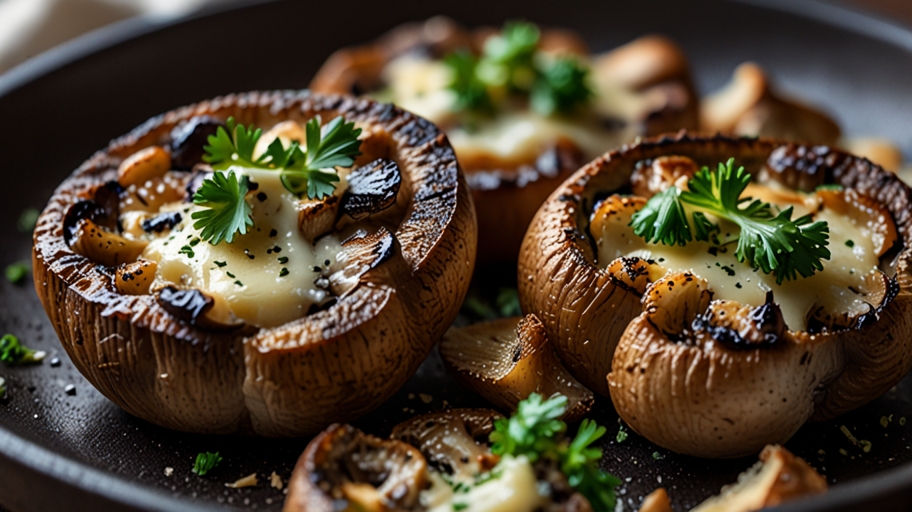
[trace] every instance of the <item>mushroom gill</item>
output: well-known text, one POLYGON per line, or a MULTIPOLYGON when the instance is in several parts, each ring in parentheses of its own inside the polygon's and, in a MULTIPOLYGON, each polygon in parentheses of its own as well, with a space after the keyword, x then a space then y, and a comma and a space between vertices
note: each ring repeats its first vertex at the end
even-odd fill
POLYGON ((578 420, 590 410, 594 402, 594 395, 567 372, 554 352, 540 321, 534 314, 523 317, 506 318, 450 330, 439 343, 439 352, 448 370, 461 385, 485 398, 504 410, 513 411, 519 402, 535 392, 547 397, 559 392, 568 398, 568 408, 562 419, 570 423, 578 420))

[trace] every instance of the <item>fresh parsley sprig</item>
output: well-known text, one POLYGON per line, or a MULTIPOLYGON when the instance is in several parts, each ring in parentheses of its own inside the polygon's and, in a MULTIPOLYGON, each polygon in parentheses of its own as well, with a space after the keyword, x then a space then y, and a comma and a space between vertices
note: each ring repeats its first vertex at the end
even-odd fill
POLYGON ((492 444, 492 453, 500 455, 526 456, 532 463, 544 457, 555 460, 573 488, 587 498, 595 512, 614 511, 616 497, 613 489, 620 484, 620 480, 599 468, 598 463, 602 457, 602 450, 591 446, 606 434, 606 429, 590 420, 583 421, 575 437, 571 440, 561 438, 567 427, 559 418, 567 409, 567 397, 557 394, 545 401, 540 394, 534 393, 519 403, 516 413, 509 418, 496 420, 494 430, 489 437, 492 444))
POLYGON ((197 454, 192 472, 200 476, 204 476, 215 468, 223 459, 218 452, 213 453, 207 452, 197 454))
POLYGON ((481 56, 476 56, 463 49, 450 54, 443 61, 450 69, 452 78, 447 88, 455 93, 455 110, 486 114, 491 114, 495 110, 491 91, 504 90, 512 95, 528 96, 532 108, 543 115, 572 113, 578 107, 590 101, 594 95, 589 83, 590 69, 571 57, 551 57, 539 52, 540 30, 535 24, 524 22, 507 22, 500 34, 487 39, 481 56))
POLYGON ((730 158, 725 164, 720 163, 714 172, 705 166, 688 181, 688 191, 681 191, 673 186, 652 197, 643 208, 632 216, 631 223, 634 233, 649 242, 670 245, 686 245, 693 237, 683 204, 688 204, 698 208, 691 216, 694 223, 696 241, 710 240, 712 233, 719 230, 719 226, 709 221, 705 213, 733 222, 740 228, 735 256, 740 261, 746 261, 754 268, 776 276, 777 282, 796 279, 800 276, 809 277, 823 268, 822 260, 831 258, 828 248, 829 226, 825 221, 814 222, 810 215, 792 219, 792 206, 775 214, 770 204, 759 200, 741 196, 752 178, 742 167, 734 168, 734 159, 730 158))
POLYGON ((230 244, 234 239, 235 235, 245 235, 248 227, 253 226, 252 209, 244 198, 249 190, 249 179, 245 176, 239 177, 233 170, 226 173, 216 172, 203 182, 193 198, 194 203, 204 208, 192 213, 191 218, 195 221, 193 225, 195 229, 201 229, 200 237, 213 245, 217 245, 223 240, 230 244))
POLYGON ((228 119, 225 127, 219 127, 216 134, 209 137, 203 158, 216 172, 205 180, 192 200, 203 208, 191 214, 195 229, 202 229, 200 237, 214 246, 223 241, 231 243, 236 235, 245 235, 248 227, 253 226, 252 210, 245 197, 250 190, 248 177, 237 175, 233 167, 251 168, 278 171, 284 188, 300 197, 305 195, 310 199, 319 199, 332 194, 339 179, 334 168, 351 166, 360 154, 360 129, 340 116, 321 127, 319 115, 305 124, 306 147, 302 148, 299 142, 293 140, 287 148, 277 137, 262 155, 254 156, 255 149, 262 135, 262 130, 237 124, 233 117, 228 119))
POLYGON ((32 350, 22 344, 18 338, 11 334, 5 334, 0 340, 0 361, 10 366, 39 363, 45 358, 45 352, 32 350))

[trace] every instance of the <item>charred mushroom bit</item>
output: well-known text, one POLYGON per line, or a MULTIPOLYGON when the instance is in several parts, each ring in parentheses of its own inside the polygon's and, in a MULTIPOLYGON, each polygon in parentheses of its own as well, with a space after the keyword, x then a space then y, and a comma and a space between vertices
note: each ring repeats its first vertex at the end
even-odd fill
POLYGON ((352 420, 379 405, 411 376, 455 317, 467 290, 475 259, 475 215, 469 192, 446 137, 427 121, 390 105, 341 96, 280 92, 233 95, 183 108, 153 119, 93 157, 62 184, 43 213, 34 236, 35 286, 73 364, 106 396, 132 414, 168 428, 194 432, 297 436, 314 434, 334 422, 352 420))
POLYGON ((675 43, 658 36, 647 36, 605 54, 592 55, 581 38, 569 30, 541 29, 528 22, 507 22, 501 30, 486 27, 470 31, 447 18, 435 17, 425 22, 398 27, 372 44, 339 50, 323 65, 310 85, 317 92, 365 94, 395 104, 430 119, 448 134, 468 179, 479 214, 479 261, 515 261, 522 237, 536 210, 559 183, 586 161, 608 149, 643 135, 654 135, 671 130, 698 128, 698 106, 687 60, 675 43))
POLYGON ((567 372, 554 352, 540 320, 532 314, 522 318, 512 317, 476 324, 466 327, 450 330, 439 343, 439 352, 448 370, 461 385, 479 394, 499 407, 511 411, 515 410, 519 402, 534 392, 548 397, 559 392, 568 398, 568 406, 563 420, 569 422, 578 421, 590 410, 594 402, 594 395, 567 372))
POLYGON ((807 420, 825 420, 863 405, 889 389, 912 368, 912 349, 904 341, 912 330, 912 319, 906 314, 910 295, 909 258, 912 191, 893 174, 865 160, 822 146, 807 146, 764 139, 699 138, 682 134, 625 147, 593 161, 568 180, 541 209, 524 242, 518 273, 522 309, 539 317, 562 363, 582 384, 611 399, 622 419, 640 435, 675 452, 704 457, 735 457, 754 453, 767 444, 786 442, 807 420))
POLYGON ((326 512, 341 510, 381 512, 391 510, 441 512, 460 510, 468 512, 530 512, 613 511, 615 507, 614 487, 621 481, 597 467, 603 452, 590 446, 605 434, 605 429, 586 419, 573 439, 565 437, 566 424, 558 419, 566 411, 567 399, 558 394, 546 400, 536 393, 518 404, 517 412, 509 419, 486 409, 457 409, 418 416, 395 427, 390 439, 379 439, 346 425, 333 425, 310 443, 301 457, 289 482, 289 493, 283 511, 288 512, 326 512))
MULTIPOLYGON (((775 445, 767 445, 760 454, 760 461, 739 476, 737 482, 723 488, 721 494, 708 499, 691 510, 691 512, 754 512, 800 498, 823 493, 827 491, 826 479, 820 475, 802 459, 795 456, 785 448, 775 445)), ((661 487, 645 498, 638 512, 668 512, 672 510, 667 492, 661 487)))

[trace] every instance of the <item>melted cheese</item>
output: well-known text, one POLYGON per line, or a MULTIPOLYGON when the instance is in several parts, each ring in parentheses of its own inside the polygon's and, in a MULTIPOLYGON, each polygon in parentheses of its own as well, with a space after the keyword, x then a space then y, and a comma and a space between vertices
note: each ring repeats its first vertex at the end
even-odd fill
MULTIPOLYGON (((504 161, 510 165, 533 162, 542 152, 552 147, 558 139, 570 140, 582 149, 588 160, 611 148, 636 137, 636 125, 620 130, 604 128, 595 117, 581 116, 570 118, 558 116, 542 116, 527 108, 519 108, 515 105, 504 105, 496 117, 473 120, 470 128, 460 123, 454 108, 456 95, 446 88, 452 76, 448 67, 441 62, 408 55, 390 61, 384 70, 384 78, 390 87, 378 95, 384 99, 426 118, 446 130, 451 143, 460 159, 468 162, 477 159, 495 158, 504 161)), ((641 102, 609 101, 610 105, 620 106, 626 112, 619 112, 619 118, 628 118, 629 110, 641 110, 641 102)), ((606 104, 600 97, 598 106, 606 104)))
POLYGON ((500 475, 473 486, 471 481, 453 481, 454 485, 458 483, 468 484, 466 490, 454 491, 454 487, 447 483, 438 471, 430 471, 431 486, 420 494, 421 504, 430 512, 452 512, 458 504, 466 506, 460 509, 469 512, 533 512, 548 504, 548 497, 542 495, 533 467, 525 456, 513 457, 505 456, 493 471, 500 475))
MULTIPOLYGON (((338 237, 331 235, 324 236, 314 244, 303 236, 298 226, 298 208, 301 202, 285 189, 280 180, 280 173, 266 170, 231 168, 239 174, 248 176, 259 188, 247 199, 252 208, 254 224, 245 235, 236 236, 232 243, 223 242, 214 246, 199 239, 200 231, 193 227, 192 213, 201 207, 181 203, 182 220, 168 235, 152 240, 142 257, 159 262, 156 285, 175 284, 198 288, 214 298, 217 306, 226 305, 235 316, 256 326, 274 327, 305 316, 312 305, 324 302, 330 293, 315 284, 315 280, 321 277, 328 262, 334 264, 341 247, 338 237)), ((336 192, 344 191, 344 176, 336 192)))
MULTIPOLYGON (((824 209, 814 214, 814 219, 829 223, 829 246, 831 258, 822 262, 825 269, 810 277, 776 283, 776 277, 751 268, 746 262, 739 262, 735 257, 736 242, 716 249, 710 242, 689 242, 683 247, 648 243, 643 239, 634 235, 629 223, 629 216, 619 215, 612 217, 598 236, 599 260, 603 268, 619 257, 637 257, 654 263, 650 268, 650 278, 653 282, 670 272, 688 271, 708 281, 714 299, 736 301, 742 304, 756 306, 764 304, 767 291, 772 291, 774 300, 780 307, 787 325, 792 331, 806 330, 809 315, 813 308, 821 307, 830 312, 848 312, 853 316, 866 312, 870 308, 864 296, 870 290, 876 289, 871 282, 877 272, 878 260, 871 231, 867 226, 858 224, 852 218, 824 209)), ((723 235, 737 235, 739 228, 732 223, 710 218, 713 222, 719 222, 723 235)), ((749 195, 770 201, 777 193, 752 186, 749 195)), ((810 210, 803 204, 794 205, 795 210, 792 219, 805 214, 810 210)))

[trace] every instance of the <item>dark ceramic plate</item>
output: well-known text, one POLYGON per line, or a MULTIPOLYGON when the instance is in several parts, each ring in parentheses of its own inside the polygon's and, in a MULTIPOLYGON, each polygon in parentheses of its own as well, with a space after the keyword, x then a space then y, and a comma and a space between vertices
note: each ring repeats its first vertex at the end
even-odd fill
MULTIPOLYGON (((581 32, 596 50, 608 49, 647 32, 664 32, 679 41, 689 53, 703 92, 722 85, 737 64, 751 58, 770 69, 785 89, 833 111, 849 134, 884 135, 901 143, 907 154, 912 153, 912 32, 822 3, 784 1, 763 5, 715 0, 684 2, 679 0, 559 2, 539 3, 466 0, 443 7, 412 0, 354 1, 338 2, 267 2, 169 23, 130 21, 96 33, 40 57, 0 77, 0 170, 5 193, 0 205, 1 266, 30 256, 30 236, 16 231, 16 218, 26 207, 41 207, 59 182, 97 149, 157 113, 220 94, 257 89, 302 88, 332 49, 372 39, 394 25, 444 12, 468 24, 496 24, 519 15, 546 25, 571 27, 581 32)), ((167 431, 131 417, 106 400, 80 376, 62 350, 30 285, 16 286, 0 281, 0 332, 14 332, 29 344, 51 354, 42 366, 0 369, 9 386, 9 399, 0 405, 0 502, 16 512, 55 510, 280 510, 284 494, 264 483, 273 470, 286 479, 307 441, 188 435, 167 431), (226 460, 213 474, 201 479, 190 472, 199 451, 220 451, 226 460), (257 487, 234 491, 223 484, 256 471, 262 483, 257 487), (72 383, 75 396, 64 391, 72 383)), ((827 496, 793 504, 788 510, 907 510, 912 508, 912 428, 912 380, 907 379, 880 399, 835 421, 805 426, 787 446, 823 472, 835 486, 827 496), (842 425, 873 446, 868 453, 856 446, 841 432, 842 425)), ((709 461, 673 455, 632 434, 622 444, 615 441, 618 417, 603 398, 594 416, 609 428, 604 466, 626 481, 619 491, 624 510, 636 509, 644 496, 659 485, 668 488, 678 511, 693 506, 732 480, 755 460, 709 461)), ((484 405, 446 377, 434 356, 398 395, 358 425, 381 436, 407 416, 451 405, 484 405)), ((487 269, 487 286, 496 291, 498 276, 514 276, 514 269, 487 269)))

